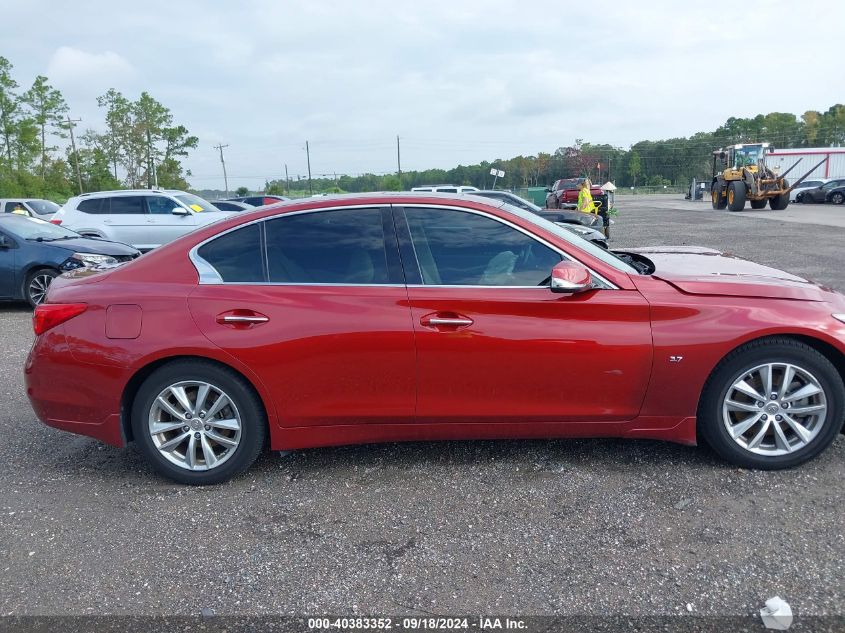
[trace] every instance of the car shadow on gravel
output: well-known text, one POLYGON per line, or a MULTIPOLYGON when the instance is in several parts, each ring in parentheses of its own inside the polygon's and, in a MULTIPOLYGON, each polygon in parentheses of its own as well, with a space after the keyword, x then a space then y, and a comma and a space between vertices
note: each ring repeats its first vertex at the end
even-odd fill
MULTIPOLYGON (((732 468, 705 446, 692 447, 660 441, 615 439, 565 439, 561 440, 490 440, 392 443, 305 449, 281 456, 276 452, 264 452, 249 470, 231 482, 247 482, 258 477, 270 482, 309 479, 344 478, 354 471, 367 473, 378 479, 378 473, 403 473, 414 476, 454 469, 456 473, 471 471, 474 476, 481 476, 489 469, 491 476, 506 470, 525 474, 584 470, 609 473, 680 469, 688 470, 732 468)), ((54 450, 41 453, 52 456, 39 464, 42 476, 55 479, 143 483, 147 485, 177 486, 157 474, 133 444, 119 449, 84 437, 73 437, 57 432, 44 439, 45 445, 55 443, 54 450)))

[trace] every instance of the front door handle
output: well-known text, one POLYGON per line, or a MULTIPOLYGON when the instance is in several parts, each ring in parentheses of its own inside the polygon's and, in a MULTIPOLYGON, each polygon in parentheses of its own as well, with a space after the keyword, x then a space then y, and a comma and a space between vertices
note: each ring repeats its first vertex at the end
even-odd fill
POLYGON ((250 328, 267 322, 270 320, 268 316, 251 310, 238 309, 225 312, 217 315, 216 320, 218 324, 234 327, 240 329, 250 328))
POLYGON ((420 319, 421 325, 435 329, 452 330, 472 325, 474 322, 471 318, 455 313, 438 312, 425 315, 420 319))

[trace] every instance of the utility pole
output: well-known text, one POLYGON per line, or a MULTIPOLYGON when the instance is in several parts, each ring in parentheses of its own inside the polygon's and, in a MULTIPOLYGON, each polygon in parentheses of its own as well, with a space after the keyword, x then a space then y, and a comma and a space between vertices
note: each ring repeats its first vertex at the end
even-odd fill
POLYGON ((401 165, 400 142, 400 138, 398 134, 396 138, 397 146, 397 162, 399 185, 399 190, 402 191, 402 174, 401 165))
POLYGON ((73 130, 75 125, 74 124, 81 121, 81 119, 72 120, 68 114, 67 117, 67 122, 70 134, 72 149, 74 155, 76 172, 80 196, 83 192, 79 162, 79 158, 76 147, 74 134, 73 130))
POLYGON ((223 169, 224 180, 226 197, 229 197, 228 182, 227 176, 224 157, 223 153, 223 149, 230 145, 219 144, 213 147, 219 150, 220 158, 223 169))
POLYGON ((312 181, 310 159, 310 152, 309 143, 306 139, 306 151, 307 157, 308 175, 309 191, 309 195, 313 195, 312 181))
POLYGON ((288 168, 287 164, 284 165, 285 169, 285 172, 286 190, 287 195, 290 195, 290 179, 288 173, 288 168))

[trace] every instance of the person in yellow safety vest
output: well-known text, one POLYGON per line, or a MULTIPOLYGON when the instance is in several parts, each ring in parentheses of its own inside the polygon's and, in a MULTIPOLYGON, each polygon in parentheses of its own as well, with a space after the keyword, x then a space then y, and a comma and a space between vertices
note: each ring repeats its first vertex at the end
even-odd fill
POLYGON ((19 203, 18 202, 11 213, 16 214, 28 216, 30 215, 26 209, 19 203))
POLYGON ((590 183, 589 179, 586 179, 579 184, 579 191, 576 209, 581 212, 597 214, 597 210, 590 192, 591 183, 590 183))

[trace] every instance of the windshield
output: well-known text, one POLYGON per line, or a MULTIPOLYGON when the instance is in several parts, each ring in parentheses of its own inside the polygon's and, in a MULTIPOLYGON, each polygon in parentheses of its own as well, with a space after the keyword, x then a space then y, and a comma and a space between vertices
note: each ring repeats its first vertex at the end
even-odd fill
POLYGON ((29 200, 27 202, 29 206, 39 214, 51 214, 57 212, 60 207, 55 203, 45 200, 29 200))
POLYGON ((179 194, 174 197, 190 209, 197 213, 202 212, 215 212, 220 210, 207 201, 193 194, 179 194))
POLYGON ((40 219, 17 215, 12 215, 5 218, 0 223, 0 227, 17 237, 26 240, 36 240, 40 238, 46 241, 58 239, 67 239, 81 237, 78 233, 40 219))
POLYGON ((573 232, 569 231, 542 217, 509 204, 505 203, 502 208, 542 228, 602 261, 625 273, 639 275, 637 270, 609 251, 597 246, 573 232))

